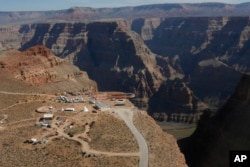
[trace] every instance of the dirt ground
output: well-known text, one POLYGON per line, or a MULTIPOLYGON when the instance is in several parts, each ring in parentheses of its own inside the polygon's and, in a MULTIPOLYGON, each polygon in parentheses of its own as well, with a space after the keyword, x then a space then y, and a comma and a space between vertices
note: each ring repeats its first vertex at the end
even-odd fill
POLYGON ((138 146, 133 136, 123 121, 112 115, 112 113, 98 112, 92 113, 92 105, 87 103, 57 103, 56 100, 50 97, 29 96, 2 94, 0 93, 1 102, 0 103, 0 117, 2 120, 6 114, 9 117, 1 124, 0 135, 0 149, 2 150, 0 153, 0 166, 6 167, 13 166, 81 166, 90 166, 111 166, 132 167, 138 165, 139 157, 137 156, 125 156, 127 157, 118 156, 96 155, 90 154, 86 156, 82 151, 81 143, 62 137, 52 137, 47 144, 39 144, 33 145, 24 142, 34 137, 40 137, 53 132, 54 128, 38 127, 34 124, 45 114, 36 112, 36 109, 42 106, 53 106, 55 118, 60 117, 61 120, 74 122, 73 128, 64 130, 65 134, 72 133, 76 135, 83 133, 85 130, 85 124, 91 125, 89 136, 91 140, 89 143, 91 149, 100 151, 117 153, 122 152, 138 152, 138 146), (67 107, 74 107, 76 111, 74 112, 62 112, 61 109, 67 107), (91 111, 87 113, 82 112, 83 106, 87 106, 91 111))

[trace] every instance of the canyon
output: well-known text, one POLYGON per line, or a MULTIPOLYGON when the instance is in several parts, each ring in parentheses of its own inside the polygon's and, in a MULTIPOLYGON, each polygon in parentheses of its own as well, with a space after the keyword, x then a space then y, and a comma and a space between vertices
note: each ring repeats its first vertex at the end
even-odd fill
POLYGON ((201 119, 195 132, 191 137, 179 141, 179 145, 181 146, 182 150, 186 156, 186 159, 189 166, 197 167, 204 166, 216 166, 220 167, 229 166, 229 151, 237 149, 238 150, 247 150, 250 148, 250 144, 248 139, 250 134, 248 130, 246 130, 249 126, 249 89, 250 75, 243 75, 238 84, 235 91, 228 100, 223 106, 217 113, 213 115, 209 112, 205 112, 201 119))
MULTIPOLYGON (((24 50, 35 45, 43 45, 49 48, 57 56, 68 60, 80 68, 88 73, 89 77, 97 82, 99 90, 113 90, 131 92, 135 93, 139 100, 138 106, 145 106, 146 109, 157 107, 154 103, 147 103, 157 97, 157 91, 169 83, 176 82, 181 82, 192 92, 185 95, 186 99, 184 101, 178 98, 174 99, 176 108, 183 106, 180 110, 172 110, 162 107, 161 112, 151 110, 150 113, 164 113, 171 117, 171 114, 188 114, 187 117, 194 115, 198 115, 208 108, 212 110, 215 110, 223 105, 233 91, 242 74, 249 72, 249 62, 248 60, 250 31, 249 24, 249 17, 179 17, 175 18, 144 18, 129 20, 118 21, 82 23, 45 23, 14 25, 3 25, 0 29, 0 49, 5 50, 11 48, 24 50), (195 99, 200 105, 193 106, 191 98, 195 99)), ((171 103, 172 99, 168 99, 166 94, 163 98, 171 103)), ((173 91, 177 94, 183 91, 173 91)))
POLYGON ((104 110, 98 109, 95 104, 90 103, 95 98, 109 92, 99 92, 95 81, 91 80, 86 73, 70 63, 68 60, 57 57, 47 48, 41 45, 37 45, 22 51, 11 49, 0 52, 0 130, 1 166, 66 166, 125 166, 167 166, 186 167, 184 155, 181 153, 176 141, 173 136, 163 132, 153 119, 144 111, 139 110, 128 100, 123 99, 126 103, 121 106, 117 105, 111 98, 96 99, 96 103, 104 104, 110 106, 104 110), (52 119, 47 121, 51 123, 52 127, 47 126, 45 127, 38 125, 44 117, 44 115, 54 115, 52 119), (63 102, 58 99, 67 98, 78 99, 78 101, 63 102), (30 143, 29 138, 37 140, 41 142, 30 143), (70 107, 73 111, 67 111, 62 109, 70 107), (83 107, 88 107, 88 111, 83 111, 83 107))
MULTIPOLYGON (((58 87, 61 91, 69 89, 80 90, 121 91, 135 93, 137 98, 131 100, 134 104, 146 110, 155 120, 163 122, 169 121, 187 124, 198 123, 196 132, 189 138, 180 140, 179 144, 189 166, 228 166, 227 156, 229 149, 249 149, 249 143, 246 138, 250 135, 245 131, 248 125, 249 81, 250 63, 249 59, 250 49, 250 3, 235 4, 209 3, 201 4, 170 4, 148 5, 136 7, 112 8, 102 8, 98 9, 75 7, 67 10, 36 12, 0 12, 0 70, 7 70, 17 80, 50 92, 58 87), (19 63, 15 61, 17 59, 23 60, 19 63)), ((162 132, 157 127, 152 119, 144 114, 142 125, 152 130, 152 126, 145 125, 149 122, 156 128, 155 135, 161 135, 162 132)), ((177 147, 174 142, 167 142, 166 145, 173 145, 177 147)), ((162 136, 159 140, 163 141, 166 136, 162 136)), ((8 75, 3 72, 0 77, 8 75)), ((178 148, 175 153, 180 154, 178 148)), ((7 81, 3 81, 4 84, 8 85, 7 81)), ((174 140, 170 137, 168 141, 174 140)), ((181 162, 185 161, 181 158, 181 162)))

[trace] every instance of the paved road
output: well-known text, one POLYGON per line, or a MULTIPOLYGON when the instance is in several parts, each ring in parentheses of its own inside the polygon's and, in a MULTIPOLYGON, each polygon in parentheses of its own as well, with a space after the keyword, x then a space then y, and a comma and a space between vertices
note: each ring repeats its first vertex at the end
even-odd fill
POLYGON ((142 135, 137 129, 134 125, 133 122, 133 111, 131 109, 127 108, 116 107, 115 109, 115 113, 117 113, 124 121, 131 131, 135 137, 139 146, 140 153, 139 154, 140 159, 139 166, 140 167, 148 167, 148 147, 146 141, 142 135))
MULTIPOLYGON (((139 146, 139 155, 140 159, 139 163, 139 167, 148 167, 148 147, 146 141, 142 135, 133 124, 133 111, 129 108, 115 107, 115 111, 124 121, 135 137, 139 146)), ((78 138, 81 136, 79 135, 72 138, 65 134, 62 129, 57 129, 58 133, 59 131, 59 136, 62 136, 71 140, 74 140, 79 142, 82 146, 82 151, 87 151, 88 153, 101 154, 107 155, 110 156, 138 156, 138 153, 121 153, 105 152, 93 150, 90 149, 88 143, 78 138)), ((42 96, 51 96, 55 97, 55 95, 42 94, 26 93, 20 93, 10 92, 0 91, 0 94, 22 95, 29 96, 33 95, 42 96)), ((30 118, 32 119, 27 119, 7 124, 8 125, 25 121, 32 120, 35 118, 30 118)), ((7 107, 7 108, 12 107, 17 104, 15 104, 12 106, 7 107)))

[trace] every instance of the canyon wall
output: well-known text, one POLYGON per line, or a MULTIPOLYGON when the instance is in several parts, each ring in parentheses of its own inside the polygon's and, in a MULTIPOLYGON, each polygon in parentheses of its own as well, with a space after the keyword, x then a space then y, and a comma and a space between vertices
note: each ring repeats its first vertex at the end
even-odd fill
POLYGON ((35 45, 43 45, 51 49, 53 53, 60 57, 67 59, 88 73, 89 77, 98 82, 99 90, 105 90, 133 92, 139 97, 148 98, 158 89, 160 85, 166 78, 162 72, 167 70, 162 68, 157 64, 157 57, 147 47, 139 35, 131 31, 121 23, 113 22, 110 23, 100 22, 86 24, 82 23, 28 24, 22 25, 19 27, 14 28, 12 27, 3 29, 2 34, 4 34, 1 39, 2 48, 19 48, 20 50, 24 50, 35 45), (10 35, 13 40, 7 40, 10 35))
POLYGON ((242 73, 250 73, 250 65, 248 60, 250 35, 250 21, 249 17, 208 17, 190 18, 186 18, 176 18, 154 19, 138 19, 133 21, 131 29, 135 31, 141 35, 145 42, 152 52, 162 56, 168 58, 171 66, 175 69, 183 72, 185 76, 183 81, 189 86, 196 96, 214 108, 222 105, 234 89, 242 73))
POLYGON ((161 121, 170 121, 188 123, 195 123, 199 120, 201 113, 209 107, 200 100, 200 99, 196 97, 187 85, 179 79, 174 79, 176 80, 170 80, 162 84, 158 91, 150 98, 148 112, 152 115, 154 119, 161 121))
POLYGON ((5 51, 1 53, 0 60, 0 67, 1 73, 5 73, 11 76, 15 79, 26 83, 35 86, 43 88, 44 90, 48 90, 52 92, 65 91, 97 91, 97 84, 92 80, 90 80, 86 72, 80 71, 77 67, 72 65, 71 63, 64 59, 56 57, 49 49, 43 46, 34 46, 22 52, 14 50, 5 51))
POLYGON ((87 28, 88 32, 87 49, 80 52, 85 54, 77 54, 78 61, 75 63, 89 73, 90 77, 97 81, 101 90, 118 90, 122 91, 133 92, 140 97, 149 97, 157 90, 161 83, 165 79, 161 71, 161 67, 157 65, 156 55, 154 54, 148 49, 139 35, 118 25, 118 23, 90 23, 87 28))
MULTIPOLYGON (((249 69, 250 65, 248 60, 250 37, 250 21, 249 17, 196 17, 174 18, 161 18, 155 17, 151 18, 111 22, 73 23, 48 23, 1 26, 0 31, 0 50, 4 50, 12 48, 16 48, 23 50, 38 44, 48 47, 55 55, 68 60, 82 69, 87 72, 91 79, 97 81, 100 90, 111 90, 131 92, 135 93, 140 98, 146 99, 141 106, 147 107, 147 102, 149 99, 152 115, 154 107, 159 109, 156 114, 164 113, 171 117, 171 113, 180 114, 179 112, 172 112, 173 108, 164 107, 154 102, 156 97, 163 99, 164 103, 171 99, 168 92, 164 94, 159 93, 158 89, 169 92, 169 85, 177 79, 180 79, 186 89, 193 93, 185 94, 186 99, 177 101, 175 107, 185 106, 190 106, 186 101, 193 99, 204 102, 211 109, 217 108, 224 104, 224 103, 232 93, 242 73, 249 73, 249 69)), ((183 87, 175 88, 176 98, 182 91, 183 87)), ((194 107, 192 106, 187 110, 183 107, 182 109, 189 113, 194 107)))
POLYGON ((188 165, 194 167, 204 167, 215 166, 220 167, 229 166, 229 150, 250 150, 250 144, 249 140, 250 134, 248 130, 249 126, 249 121, 250 111, 249 113, 250 103, 249 95, 250 89, 249 85, 250 83, 250 75, 244 75, 241 79, 237 86, 235 91, 225 104, 215 115, 211 115, 211 113, 207 112, 203 115, 194 134, 189 138, 183 140, 179 142, 180 145, 186 157, 188 165))

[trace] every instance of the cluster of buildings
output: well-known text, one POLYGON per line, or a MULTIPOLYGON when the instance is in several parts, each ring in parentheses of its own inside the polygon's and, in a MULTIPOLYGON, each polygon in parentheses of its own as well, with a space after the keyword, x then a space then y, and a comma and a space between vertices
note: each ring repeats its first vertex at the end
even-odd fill
POLYGON ((69 98, 65 96, 60 96, 60 98, 59 96, 57 100, 60 102, 65 103, 76 103, 87 102, 82 98, 77 97, 69 98))
MULTIPOLYGON (((125 105, 126 101, 126 97, 127 98, 131 96, 134 96, 134 94, 114 93, 101 95, 97 97, 88 97, 84 100, 80 95, 79 93, 71 94, 65 92, 63 95, 57 97, 57 102, 64 103, 86 103, 85 104, 80 110, 83 112, 87 112, 91 111, 95 113, 97 109, 98 110, 102 111, 106 111, 111 109, 111 104, 114 105, 121 106, 121 105, 125 105), (106 100, 110 98, 111 102, 112 103, 110 104, 106 102, 100 100, 102 99, 106 100), (87 101, 90 104, 86 104, 87 101), (92 110, 92 108, 96 109, 96 110, 92 110)), ((54 129, 54 125, 57 125, 58 128, 66 122, 57 116, 56 120, 54 115, 56 111, 52 106, 43 106, 35 110, 39 113, 43 113, 43 114, 36 124, 36 126, 41 127, 45 127, 54 129)), ((57 130, 56 133, 52 132, 49 134, 45 136, 40 140, 36 138, 30 138, 32 139, 26 141, 27 143, 34 144, 44 144, 48 142, 48 137, 58 135, 57 130)), ((63 112, 76 112, 75 108, 71 107, 61 108, 62 113, 63 112)), ((76 104, 72 105, 70 106, 74 106, 79 109, 79 105, 83 105, 81 104, 76 104)), ((67 126, 64 127, 66 128, 70 128, 74 125, 71 124, 67 126)), ((58 111, 60 112, 60 110, 57 110, 58 111)))

